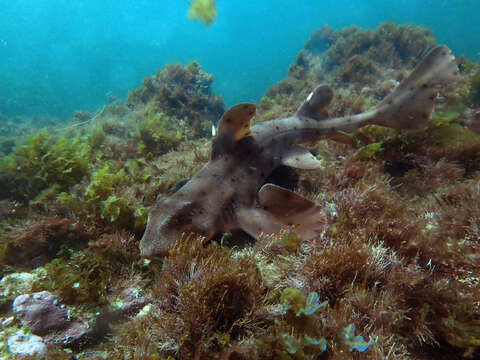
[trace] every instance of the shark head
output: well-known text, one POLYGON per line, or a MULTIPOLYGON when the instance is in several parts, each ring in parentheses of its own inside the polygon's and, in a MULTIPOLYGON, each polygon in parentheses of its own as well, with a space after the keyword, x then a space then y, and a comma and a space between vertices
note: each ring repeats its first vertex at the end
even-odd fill
POLYGON ((177 241, 180 237, 182 233, 194 233, 202 235, 208 235, 208 231, 202 217, 194 216, 198 211, 198 206, 191 202, 175 197, 162 197, 157 201, 149 212, 146 229, 140 243, 140 248, 141 254, 154 254, 158 257, 163 257, 167 255, 169 246, 177 241))

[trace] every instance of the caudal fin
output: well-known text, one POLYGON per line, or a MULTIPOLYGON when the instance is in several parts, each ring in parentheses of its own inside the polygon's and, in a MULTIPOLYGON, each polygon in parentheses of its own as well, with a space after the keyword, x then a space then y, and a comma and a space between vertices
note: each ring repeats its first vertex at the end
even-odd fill
POLYGON ((376 107, 376 114, 372 122, 378 125, 399 129, 411 130, 422 129, 428 126, 434 106, 434 101, 437 97, 439 88, 459 79, 459 72, 453 55, 449 49, 445 46, 438 46, 433 49, 401 84, 376 107))

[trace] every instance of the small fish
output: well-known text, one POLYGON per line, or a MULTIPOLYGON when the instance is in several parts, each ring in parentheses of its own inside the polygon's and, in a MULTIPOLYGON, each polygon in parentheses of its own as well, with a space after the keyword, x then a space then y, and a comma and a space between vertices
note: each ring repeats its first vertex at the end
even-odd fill
POLYGON ((167 256, 169 247, 179 239, 183 233, 194 233, 204 236, 206 242, 219 232, 241 229, 257 239, 262 233, 275 233, 290 225, 295 225, 297 233, 306 240, 318 236, 324 229, 324 214, 320 205, 284 188, 264 182, 274 169, 282 165, 303 169, 314 169, 320 167, 320 161, 298 144, 311 143, 324 139, 341 140, 345 132, 353 131, 370 123, 397 129, 413 130, 426 128, 430 120, 439 87, 456 80, 459 76, 454 57, 446 46, 438 46, 432 50, 407 78, 373 109, 356 115, 328 119, 327 107, 334 96, 332 88, 324 85, 316 88, 299 108, 294 116, 269 121, 250 127, 250 121, 255 116, 256 108, 254 104, 244 103, 233 106, 222 116, 212 142, 211 158, 197 174, 171 197, 161 197, 153 206, 149 214, 145 232, 140 242, 141 255, 150 258, 167 256))

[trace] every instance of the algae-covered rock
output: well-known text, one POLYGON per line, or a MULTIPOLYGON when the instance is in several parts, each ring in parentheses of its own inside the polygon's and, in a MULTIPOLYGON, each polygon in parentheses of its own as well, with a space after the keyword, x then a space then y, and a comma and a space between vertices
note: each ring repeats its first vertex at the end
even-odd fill
POLYGON ((26 220, 16 226, 11 226, 8 230, 0 234, 0 270, 4 270, 5 266, 12 266, 22 269, 31 269, 37 266, 42 265, 56 256, 58 250, 63 246, 74 243, 78 245, 85 241, 86 235, 82 227, 78 224, 72 224, 72 220, 65 218, 49 217, 45 217, 38 220, 26 220))
POLYGON ((202 70, 198 62, 194 61, 185 66, 177 64, 166 65, 154 75, 143 80, 142 87, 130 92, 125 104, 131 109, 144 108, 145 115, 150 116, 158 113, 162 113, 173 118, 172 120, 184 120, 192 127, 195 136, 202 136, 208 134, 211 127, 207 125, 215 123, 224 112, 224 104, 221 97, 213 94, 211 88, 213 77, 202 70))
POLYGON ((6 275, 0 280, 0 295, 5 296, 15 296, 27 293, 31 291, 33 287, 35 282, 38 278, 38 274, 23 272, 19 273, 14 273, 6 275))
POLYGON ((336 94, 329 108, 329 115, 334 116, 360 112, 377 102, 390 92, 394 83, 401 80, 419 61, 424 53, 436 44, 430 30, 422 27, 410 25, 396 25, 392 23, 383 23, 373 30, 364 30, 354 26, 337 31, 326 25, 313 33, 297 56, 295 63, 290 66, 288 76, 277 84, 270 87, 260 104, 257 119, 269 118, 292 113, 318 84, 325 83, 333 86, 336 94), (367 86, 376 89, 370 91, 367 86))
POLYGON ((40 132, 28 138, 25 143, 16 145, 12 153, 0 159, 0 198, 12 198, 18 201, 25 202, 32 201, 43 192, 53 188, 55 193, 68 189, 72 185, 78 183, 88 173, 89 149, 80 139, 70 139, 66 137, 58 137, 51 136, 45 132, 40 132))
POLYGON ((148 304, 152 300, 147 296, 145 296, 142 292, 137 289, 133 288, 128 288, 121 291, 118 297, 117 302, 117 310, 122 314, 131 314, 139 310, 148 304))
POLYGON ((30 334, 24 334, 20 330, 17 333, 7 338, 7 345, 9 352, 15 356, 19 356, 23 358, 35 356, 42 357, 46 355, 48 348, 48 346, 42 338, 38 336, 30 334))
POLYGON ((69 323, 67 307, 61 305, 61 299, 57 296, 55 296, 45 291, 32 294, 24 294, 17 297, 12 304, 13 312, 20 319, 24 325, 28 326, 34 334, 42 336, 54 331, 61 330, 67 327, 69 323))
POLYGON ((93 332, 93 328, 88 325, 88 323, 72 318, 67 307, 62 304, 61 298, 53 295, 46 291, 36 293, 20 295, 14 301, 12 305, 13 312, 22 323, 24 325, 28 327, 33 334, 44 337, 47 342, 64 346, 70 346, 86 340, 93 332))

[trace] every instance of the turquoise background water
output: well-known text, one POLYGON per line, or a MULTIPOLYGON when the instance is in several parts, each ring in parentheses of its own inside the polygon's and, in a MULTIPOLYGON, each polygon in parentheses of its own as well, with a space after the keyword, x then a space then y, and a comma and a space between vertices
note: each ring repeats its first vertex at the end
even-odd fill
POLYGON ((214 90, 222 95, 228 105, 241 101, 258 101, 268 87, 283 78, 296 55, 312 32, 326 23, 336 29, 355 24, 364 28, 372 28, 385 21, 416 24, 432 28, 439 43, 448 44, 456 54, 464 54, 477 60, 480 49, 480 0, 435 1, 431 0, 399 0, 395 1, 375 0, 275 0, 217 0, 218 18, 209 28, 187 19, 188 1, 106 0, 0 0, 0 114, 8 116, 46 114, 68 119, 76 109, 94 110, 103 104, 110 94, 123 100, 130 89, 140 86, 143 77, 151 75, 164 64, 175 62, 185 63, 191 60, 198 60, 204 69, 215 76, 214 90))

